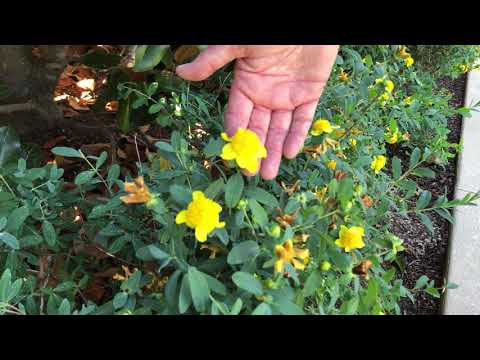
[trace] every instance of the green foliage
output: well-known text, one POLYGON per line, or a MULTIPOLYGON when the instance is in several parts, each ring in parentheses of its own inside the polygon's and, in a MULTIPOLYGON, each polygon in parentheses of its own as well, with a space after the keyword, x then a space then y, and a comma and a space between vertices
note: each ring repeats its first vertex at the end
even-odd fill
POLYGON ((134 127, 132 112, 143 110, 144 119, 160 125, 168 136, 155 144, 156 151, 139 167, 152 197, 146 204, 123 204, 125 183, 134 180, 119 165, 108 163, 106 152, 98 157, 88 156, 80 150, 58 147, 51 150, 55 155, 79 159, 86 166, 69 180, 55 163, 36 168, 20 155, 18 140, 5 127, 0 130, 0 158, 3 162, 0 172, 0 262, 3 273, 0 279, 0 313, 35 314, 206 314, 220 315, 323 314, 402 314, 398 301, 423 291, 437 298, 446 288, 454 289, 456 284, 437 284, 422 276, 412 290, 405 287, 399 277, 403 248, 401 239, 389 232, 389 219, 393 216, 416 214, 430 231, 435 231, 429 218, 432 211, 452 222, 451 208, 461 205, 472 205, 480 194, 468 194, 462 199, 437 198, 417 185, 418 178, 435 176, 431 164, 444 164, 461 148, 447 141, 447 119, 457 112, 448 105, 448 96, 437 88, 433 76, 415 65, 407 68, 397 54, 398 46, 343 46, 316 115, 338 126, 339 132, 308 138, 305 147, 323 149, 317 152, 302 152, 295 160, 283 162, 277 179, 270 181, 246 177, 219 157, 224 142, 220 138, 231 73, 226 68, 200 84, 190 84, 168 74, 172 53, 163 45, 137 45, 136 50, 136 71, 148 71, 153 76, 147 81, 119 81, 116 88, 121 101, 120 124, 125 131, 134 127), (199 243, 192 228, 176 222, 177 214, 188 207, 194 191, 202 191, 221 206, 220 219, 226 226, 211 231, 205 243, 199 243), (365 247, 346 252, 335 243, 342 225, 363 227, 365 247), (309 251, 309 259, 304 268, 287 259, 281 272, 276 272, 280 250, 287 240, 292 240, 295 251, 309 251), (389 101, 379 101, 385 85, 375 80, 384 78, 395 84, 389 101), (369 166, 376 155, 387 156, 387 165, 377 175, 369 166), (398 141, 386 142, 389 134, 398 130, 398 141), (336 160, 335 172, 325 166, 328 160, 336 160), (340 68, 350 75, 347 81, 339 79, 340 68), (158 166, 158 158, 168 161, 168 169, 158 166), (364 273, 357 270, 370 263, 364 273), (372 204, 364 201, 367 194, 372 204))

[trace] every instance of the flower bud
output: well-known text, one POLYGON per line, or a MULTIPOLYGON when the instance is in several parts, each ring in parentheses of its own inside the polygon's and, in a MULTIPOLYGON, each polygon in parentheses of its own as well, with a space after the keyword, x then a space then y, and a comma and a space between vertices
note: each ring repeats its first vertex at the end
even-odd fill
POLYGON ((325 262, 322 262, 321 267, 320 266, 321 271, 325 272, 329 271, 331 267, 331 263, 327 261, 323 261, 325 262))
POLYGON ((272 237, 277 238, 281 235, 281 229, 279 225, 278 224, 274 224, 270 227, 270 231, 269 232, 272 237))

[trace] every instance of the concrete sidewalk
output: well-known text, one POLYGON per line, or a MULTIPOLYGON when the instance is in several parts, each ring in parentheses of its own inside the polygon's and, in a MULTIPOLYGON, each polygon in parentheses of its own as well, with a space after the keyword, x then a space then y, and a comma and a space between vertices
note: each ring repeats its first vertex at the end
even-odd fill
MULTIPOLYGON (((476 315, 480 314, 480 206, 464 206, 454 209, 455 223, 452 228, 449 247, 447 275, 448 281, 460 285, 457 289, 447 290, 443 299, 443 314, 450 315, 476 315)), ((463 120, 462 138, 464 143, 464 150, 459 156, 457 171, 457 181, 455 189, 455 198, 461 198, 468 192, 474 192, 480 190, 480 112, 472 112, 473 116, 463 120)), ((472 71, 468 75, 465 104, 468 108, 480 100, 480 71, 472 71)))

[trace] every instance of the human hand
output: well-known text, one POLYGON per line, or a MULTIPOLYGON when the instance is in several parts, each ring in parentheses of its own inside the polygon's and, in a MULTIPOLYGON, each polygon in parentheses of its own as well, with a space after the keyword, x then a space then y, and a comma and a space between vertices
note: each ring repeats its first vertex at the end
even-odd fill
POLYGON ((191 63, 178 66, 176 71, 179 76, 187 80, 200 81, 207 78, 230 61, 237 59, 225 117, 225 130, 230 137, 240 128, 247 128, 255 132, 267 149, 267 158, 263 159, 260 166, 260 175, 267 180, 275 178, 278 172, 282 156, 291 159, 295 157, 301 149, 310 128, 320 96, 328 79, 338 51, 338 46, 334 45, 222 45, 208 47, 191 63))

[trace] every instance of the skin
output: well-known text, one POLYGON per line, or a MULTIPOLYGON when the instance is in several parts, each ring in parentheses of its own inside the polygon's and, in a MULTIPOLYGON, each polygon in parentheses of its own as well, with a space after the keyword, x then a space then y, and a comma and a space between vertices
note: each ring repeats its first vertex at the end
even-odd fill
MULTIPOLYGON (((263 179, 270 180, 277 176, 282 156, 292 160, 301 150, 313 120, 318 102, 331 72, 338 50, 337 45, 219 45, 207 47, 192 63, 177 66, 176 73, 185 80, 196 81, 203 81, 229 62, 236 60, 232 85, 230 90, 229 99, 225 116, 225 130, 230 137, 241 127, 254 131, 265 145, 268 153, 267 158, 262 160, 259 171, 263 179)), ((251 177, 256 174, 245 173, 251 177)))

